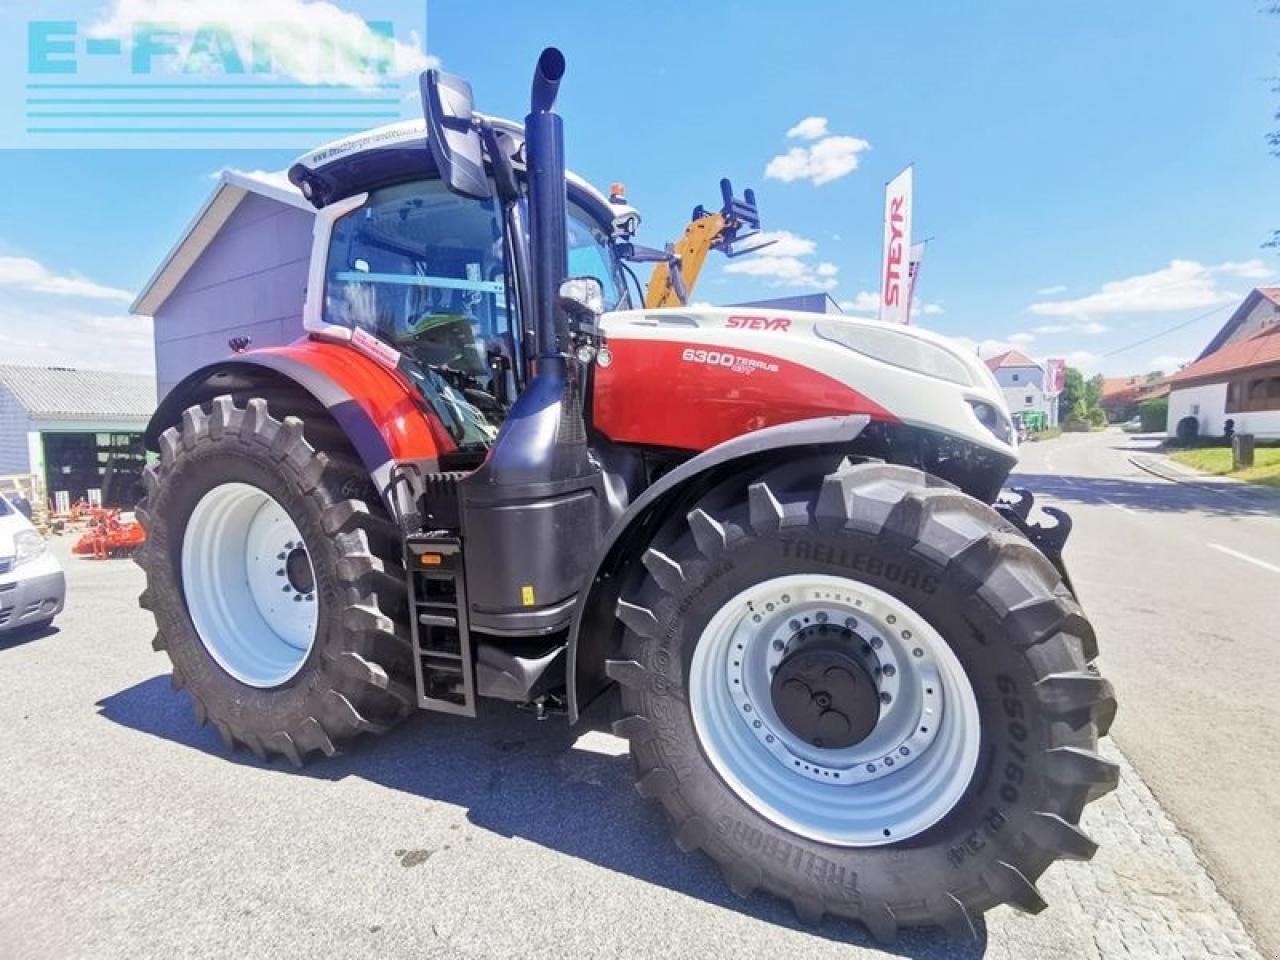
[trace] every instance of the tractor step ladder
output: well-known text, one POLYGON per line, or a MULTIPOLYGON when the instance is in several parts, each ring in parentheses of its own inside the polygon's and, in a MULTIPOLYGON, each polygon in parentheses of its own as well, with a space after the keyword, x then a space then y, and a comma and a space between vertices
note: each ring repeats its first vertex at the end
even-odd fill
POLYGON ((467 616, 467 600, 461 542, 457 537, 446 534, 416 534, 406 538, 405 543, 418 704, 423 709, 472 717, 476 716, 476 696, 474 663, 467 616))

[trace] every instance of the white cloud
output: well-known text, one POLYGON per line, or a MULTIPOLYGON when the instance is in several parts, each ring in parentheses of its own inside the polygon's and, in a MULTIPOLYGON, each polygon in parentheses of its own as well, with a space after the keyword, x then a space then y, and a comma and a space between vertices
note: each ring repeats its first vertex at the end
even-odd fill
POLYGON ((805 118, 786 132, 786 136, 793 139, 816 140, 829 135, 827 118, 819 116, 810 116, 805 118))
POLYGON ((1272 276, 1273 270, 1262 261, 1257 259, 1247 261, 1231 262, 1226 262, 1213 269, 1224 274, 1249 279, 1266 279, 1272 276))
POLYGON ((1036 339, 1034 334, 1029 332, 1018 332, 1013 334, 1009 335, 1008 340, 1010 343, 1020 348, 1025 348, 1036 339))
POLYGON ((1152 358, 1149 362, 1148 369, 1152 371, 1162 371, 1166 374, 1170 374, 1176 371, 1188 363, 1190 358, 1181 356, 1171 355, 1161 355, 1152 358))
MULTIPOLYGON (((880 293, 873 291, 860 291, 854 298, 841 300, 838 304, 842 311, 848 314, 857 315, 877 316, 880 308, 880 293)), ((935 316, 943 314, 945 310, 941 304, 929 302, 912 305, 912 316, 935 316)))
POLYGON ((723 267, 726 273, 757 277, 768 280, 772 286, 803 286, 819 290, 830 290, 837 285, 838 266, 826 261, 814 264, 805 259, 816 251, 816 244, 811 240, 783 230, 767 232, 761 235, 775 242, 744 259, 730 261, 723 267))
POLYGON ((810 255, 816 251, 816 243, 810 239, 804 238, 785 230, 776 231, 762 231, 753 239, 753 243, 768 243, 768 246, 760 250, 760 255, 767 257, 800 257, 810 255))
POLYGON ((859 291, 853 299, 847 299, 839 301, 838 305, 843 312, 850 314, 856 314, 877 315, 879 311, 881 298, 879 292, 871 291, 859 291))
POLYGON ((870 145, 866 140, 848 136, 827 136, 806 147, 794 147, 770 160, 765 169, 765 177, 788 182, 805 179, 817 186, 830 182, 846 175, 857 169, 859 161, 858 154, 868 149, 870 145))
POLYGON ((1086 374, 1097 372, 1097 367, 1101 358, 1092 352, 1084 350, 1078 350, 1066 354, 1065 361, 1068 366, 1076 367, 1086 374))
POLYGON ((1094 335, 1106 332, 1110 329, 1107 325, 1097 321, 1080 321, 1082 322, 1047 324, 1034 327, 1032 332, 1043 335, 1076 334, 1094 335))
POLYGON ((230 59, 248 67, 264 49, 269 52, 276 74, 307 83, 339 83, 366 88, 388 77, 414 74, 439 62, 420 51, 415 33, 410 44, 375 34, 361 17, 325 0, 115 0, 102 19, 89 29, 90 36, 131 41, 137 23, 172 25, 177 34, 178 56, 156 56, 153 70, 221 70, 230 59), (385 54, 389 73, 378 75, 365 68, 365 59, 385 54), (219 35, 200 29, 227 24, 234 50, 219 46, 219 35))
POLYGON ((1037 294, 1041 296, 1054 296, 1066 292, 1068 288, 1066 285, 1053 285, 1037 290, 1037 294))
POLYGON ((1209 266, 1191 260, 1174 260, 1165 268, 1152 272, 1105 283, 1098 292, 1077 299, 1039 302, 1031 305, 1030 311, 1041 316, 1082 317, 1110 314, 1173 311, 1199 308, 1234 301, 1242 294, 1221 288, 1218 281, 1223 277, 1262 279, 1271 275, 1272 271, 1261 261, 1257 259, 1209 266))
POLYGON ((18 303, 7 301, 0 303, 0 353, 6 362, 25 365, 61 365, 86 369, 153 374, 154 354, 151 319, 120 314, 96 314, 69 309, 63 304, 46 300, 18 303))
POLYGON ((57 274, 32 258, 0 256, 0 288, 8 288, 33 293, 129 302, 133 299, 133 294, 125 290, 99 284, 79 276, 57 274))

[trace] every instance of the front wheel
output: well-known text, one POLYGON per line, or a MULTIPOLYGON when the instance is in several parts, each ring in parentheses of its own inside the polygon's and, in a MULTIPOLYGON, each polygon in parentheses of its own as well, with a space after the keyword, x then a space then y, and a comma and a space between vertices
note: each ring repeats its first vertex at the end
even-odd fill
POLYGON ((789 899, 805 921, 831 913, 861 921, 886 941, 902 926, 937 925, 970 936, 981 913, 1002 902, 1034 912, 1044 907, 1034 881, 1058 857, 1087 858, 1095 846, 1077 827, 1083 805, 1116 784, 1117 769, 1094 752, 1115 708, 1110 686, 1090 668, 1096 653, 1092 631, 1050 563, 989 507, 912 469, 882 464, 846 462, 825 478, 789 468, 712 495, 644 556, 647 578, 618 604, 625 630, 623 655, 608 667, 622 687, 624 714, 616 730, 631 739, 642 794, 662 800, 683 849, 700 848, 721 864, 734 891, 746 895, 758 887, 789 899))

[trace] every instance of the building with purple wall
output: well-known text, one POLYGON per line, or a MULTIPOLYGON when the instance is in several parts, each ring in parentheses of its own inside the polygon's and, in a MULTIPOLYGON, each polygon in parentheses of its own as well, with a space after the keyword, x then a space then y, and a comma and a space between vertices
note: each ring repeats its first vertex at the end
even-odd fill
POLYGON ((228 356, 230 337, 249 337, 255 348, 288 343, 301 335, 314 218, 312 208, 287 181, 224 170, 212 194, 131 307, 131 313, 153 317, 158 400, 195 368, 228 356))

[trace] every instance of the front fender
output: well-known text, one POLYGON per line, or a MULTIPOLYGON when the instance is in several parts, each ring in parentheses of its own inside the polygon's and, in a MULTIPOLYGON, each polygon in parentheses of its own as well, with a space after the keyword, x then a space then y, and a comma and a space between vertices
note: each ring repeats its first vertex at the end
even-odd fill
POLYGON ((739 436, 696 455, 661 477, 632 502, 607 533, 589 575, 587 590, 576 610, 568 636, 566 670, 569 720, 576 723, 582 707, 605 685, 603 666, 614 627, 613 609, 616 602, 620 571, 629 562, 638 562, 649 540, 641 535, 654 529, 654 521, 672 508, 680 499, 680 493, 699 481, 726 476, 780 450, 841 449, 852 445, 870 422, 870 416, 861 414, 817 418, 782 424, 739 436))

